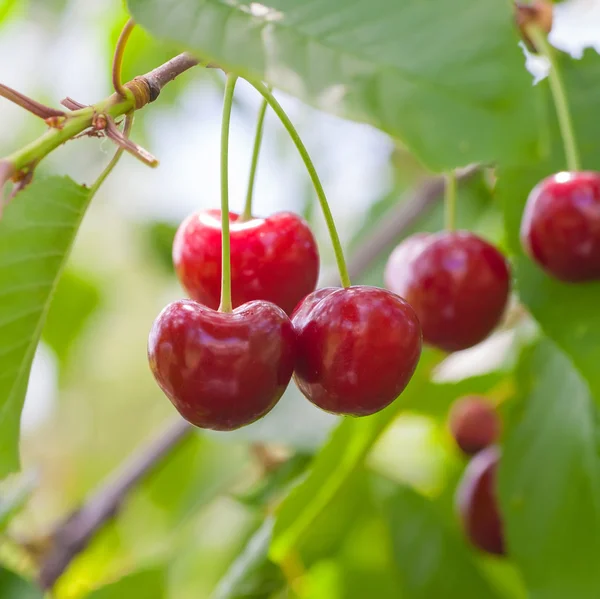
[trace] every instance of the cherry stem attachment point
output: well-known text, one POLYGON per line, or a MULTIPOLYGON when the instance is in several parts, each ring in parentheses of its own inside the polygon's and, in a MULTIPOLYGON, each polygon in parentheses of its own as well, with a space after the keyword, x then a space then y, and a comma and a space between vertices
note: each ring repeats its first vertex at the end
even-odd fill
MULTIPOLYGON (((125 146, 121 145, 117 149, 111 160, 90 188, 90 199, 93 197, 99 188, 115 167, 119 161, 125 150, 125 146)), ((126 114, 122 135, 125 139, 128 139, 130 134, 133 123, 133 111, 126 114)))
POLYGON ((457 184, 455 171, 451 170, 446 173, 444 191, 445 227, 447 231, 455 231, 456 211, 457 184))
POLYGON ((327 226, 333 247, 342 286, 348 288, 351 283, 339 236, 335 224, 324 190, 313 163, 307 150, 296 129, 282 107, 267 86, 258 81, 248 80, 251 85, 260 93, 281 121, 301 156, 315 189, 327 226))
POLYGON ((554 51, 547 39, 546 35, 537 26, 532 26, 527 29, 528 35, 532 40, 539 53, 549 61, 550 67, 548 78, 558 119, 560 131, 563 142, 568 171, 577 171, 581 170, 581 163, 574 132, 574 129, 564 84, 557 61, 556 60, 554 51))
POLYGON ((268 106, 267 100, 264 97, 258 112, 255 136, 252 154, 248 185, 244 210, 238 221, 248 221, 252 216, 252 207, 254 187, 258 161, 263 135, 265 114, 268 106))
POLYGON ((238 76, 228 73, 226 83, 224 97, 221 132, 220 166, 221 190, 221 212, 222 246, 222 267, 221 296, 219 308, 220 312, 232 312, 231 287, 230 240, 228 173, 229 141, 229 133, 234 91, 238 76))
POLYGON ((115 90, 121 97, 125 98, 127 95, 127 89, 122 85, 121 78, 121 74, 123 58, 126 46, 130 36, 135 26, 133 19, 129 19, 125 25, 118 39, 115 50, 112 67, 112 76, 113 86, 115 90))

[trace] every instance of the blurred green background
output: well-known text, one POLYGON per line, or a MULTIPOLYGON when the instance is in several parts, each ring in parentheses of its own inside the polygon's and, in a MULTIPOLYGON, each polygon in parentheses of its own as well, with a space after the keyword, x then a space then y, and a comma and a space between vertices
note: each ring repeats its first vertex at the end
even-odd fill
MULTIPOLYGON (((177 416, 154 382, 146 360, 146 339, 153 319, 167 302, 182 296, 170 260, 171 240, 178 223, 193 210, 218 205, 218 143, 223 78, 216 72, 194 69, 165 88, 158 101, 137 115, 132 137, 160 159, 160 167, 153 171, 126 155, 96 197, 86 217, 69 264, 56 293, 33 368, 23 419, 23 475, 12 477, 1 486, 5 500, 23 485, 33 488, 29 501, 3 534, 0 555, 8 566, 27 570, 27 557, 15 550, 15 543, 26 543, 32 555, 44 549, 44 538, 55 522, 69 513, 134 450, 177 416)), ((292 385, 276 409, 262 421, 233 434, 193 434, 132 493, 119 515, 76 560, 57 587, 57 598, 76 598, 110 581, 141 570, 121 597, 195 599, 209 597, 263 520, 270 502, 292 475, 266 480, 253 443, 266 443, 286 456, 296 456, 289 469, 298 474, 338 420, 306 403, 292 385)), ((302 552, 303 587, 281 591, 312 599, 388 596, 396 588, 381 540, 381 525, 370 502, 370 489, 400 480, 435 498, 449 515, 454 487, 464 462, 447 434, 445 419, 449 403, 463 392, 480 390, 499 402, 511 397, 516 333, 502 330, 480 348, 448 360, 437 370, 438 390, 410 404, 370 455, 367 469, 357 472, 344 494, 316 525, 302 552)), ((67 95, 83 103, 94 102, 110 94, 110 64, 115 41, 127 16, 120 0, 5 0, 0 6, 0 81, 53 106, 67 95)), ((430 176, 409 153, 376 130, 320 114, 285 96, 279 96, 312 153, 328 194, 344 243, 351 252, 430 176)), ((273 116, 268 114, 255 195, 255 214, 265 215, 284 208, 299 211, 310 219, 320 243, 325 278, 335 264, 310 183, 290 141, 273 116)), ((238 86, 232 124, 230 181, 233 209, 240 209, 244 199, 258 99, 244 83, 238 86)), ((500 212, 488 176, 480 172, 460 187, 458 223, 502 245, 500 212)), ((69 143, 51 155, 39 169, 90 184, 114 152, 110 141, 84 138, 69 143)), ((44 124, 4 100, 0 100, 0 154, 7 154, 43 132, 44 124)), ((123 76, 129 78, 150 70, 177 53, 177 48, 161 46, 137 28, 127 48, 123 76)), ((411 229, 435 230, 442 226, 442 208, 438 202, 411 229)), ((361 281, 380 285, 387 252, 378 257, 361 281)), ((278 588, 279 571, 268 575, 260 575, 278 588)), ((264 592, 239 596, 268 597, 268 588, 264 592)), ((512 580, 505 571, 498 580, 512 580)))

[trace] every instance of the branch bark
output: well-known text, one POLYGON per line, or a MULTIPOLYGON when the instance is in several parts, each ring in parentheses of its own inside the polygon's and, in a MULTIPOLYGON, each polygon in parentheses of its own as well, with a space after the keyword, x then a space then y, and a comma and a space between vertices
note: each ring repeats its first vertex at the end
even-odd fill
MULTIPOLYGON (((83 506, 57 525, 51 535, 51 548, 40 569, 39 582, 43 589, 51 589, 72 561, 87 545, 100 528, 116 515, 120 506, 137 483, 146 475, 180 442, 192 431, 193 427, 183 420, 178 420, 147 445, 137 450, 124 465, 99 487, 83 506)), ((368 238, 357 248, 349 260, 348 265, 352 277, 360 277, 380 253, 384 251, 436 203, 443 193, 444 177, 434 177, 427 181, 407 200, 384 216, 368 238)), ((323 286, 335 286, 339 284, 338 273, 326 276, 323 286)), ((456 174, 459 180, 463 180, 475 173, 476 167, 470 167, 456 174)))

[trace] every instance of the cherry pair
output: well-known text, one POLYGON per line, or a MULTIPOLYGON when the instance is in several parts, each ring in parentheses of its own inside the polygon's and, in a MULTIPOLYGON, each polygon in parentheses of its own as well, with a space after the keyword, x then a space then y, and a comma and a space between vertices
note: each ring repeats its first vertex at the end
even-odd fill
POLYGON ((421 330, 415 313, 404 300, 386 290, 363 286, 321 289, 315 292, 319 261, 316 243, 306 223, 294 214, 282 213, 267 219, 252 219, 244 222, 236 215, 231 216, 231 268, 233 312, 217 312, 220 290, 221 231, 219 210, 192 215, 183 222, 176 236, 173 252, 177 273, 190 296, 198 301, 181 300, 166 307, 157 318, 151 331, 148 350, 151 368, 160 386, 185 418, 197 426, 221 430, 231 430, 252 422, 266 414, 283 394, 294 370, 297 384, 308 399, 323 409, 340 414, 364 415, 374 413, 391 403, 405 387, 415 370, 421 351, 421 330), (287 316, 298 303, 290 321, 287 316))

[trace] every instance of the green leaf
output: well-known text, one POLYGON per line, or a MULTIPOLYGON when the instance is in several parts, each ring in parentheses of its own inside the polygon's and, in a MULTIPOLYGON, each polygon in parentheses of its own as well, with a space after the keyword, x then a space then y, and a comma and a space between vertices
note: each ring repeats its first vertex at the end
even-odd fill
POLYGON ((203 57, 246 75, 265 81, 322 109, 350 118, 370 123, 405 142, 420 159, 434 169, 441 170, 474 162, 504 161, 513 164, 539 157, 537 90, 532 88, 530 75, 525 70, 510 3, 493 0, 441 0, 425 2, 418 0, 321 0, 313 3, 302 0, 271 0, 267 3, 219 0, 128 0, 129 9, 136 21, 157 37, 178 42, 203 57))
POLYGON ((43 599, 43 593, 31 583, 22 578, 16 574, 4 568, 0 568, 0 597, 8 599, 43 599))
POLYGON ((554 344, 546 340, 534 348, 523 362, 519 371, 520 387, 526 396, 520 417, 508 432, 499 471, 499 493, 509 554, 520 568, 532 599, 597 598, 600 585, 600 571, 597 566, 600 559, 600 462, 598 451, 598 425, 597 412, 587 385, 566 357, 554 344))
POLYGON ((51 347, 64 367, 68 361, 72 347, 84 328, 86 323, 101 303, 101 294, 99 286, 82 273, 67 269, 60 278, 50 305, 42 335, 42 339, 51 347))
POLYGON ((19 465, 18 446, 20 417, 33 358, 53 293, 64 266, 89 199, 89 191, 67 178, 37 178, 6 207, 0 223, 0 360, 2 367, 0 374, 0 477, 18 469, 19 465))
POLYGON ((408 487, 401 487, 385 502, 385 510, 389 524, 395 561, 406 596, 412 599, 453 599, 457 597, 464 599, 494 599, 499 596, 478 568, 469 549, 458 531, 453 529, 437 514, 433 503, 408 487))
POLYGON ((266 599, 285 586, 285 579, 279 567, 269 560, 268 553, 273 527, 273 522, 271 518, 267 518, 262 525, 250 539, 243 551, 232 564, 214 592, 212 599, 266 599))
POLYGON ((411 382, 400 398, 384 410, 372 416, 360 418, 346 418, 338 425, 325 445, 316 457, 306 478, 294 488, 282 503, 277 513, 270 553, 271 558, 277 562, 285 559, 308 531, 315 520, 330 503, 360 465, 382 433, 402 408, 405 402, 410 402, 411 398, 423 393, 428 384, 429 375, 433 366, 437 359, 433 353, 424 352, 417 370, 411 382))
MULTIPOLYGON (((534 167, 521 167, 501 168, 498 173, 497 194, 503 206, 507 247, 512 254, 518 292, 521 300, 541 326, 546 335, 553 339, 569 356, 588 382, 596 401, 600 402, 600 343, 600 283, 566 284, 553 279, 544 273, 524 255, 519 238, 519 232, 523 209, 530 190, 544 177, 566 168, 564 153, 556 125, 552 132, 552 156, 534 167)), ((600 161, 600 122, 597 117, 597 97, 595 86, 600 77, 600 56, 589 50, 582 60, 575 61, 562 56, 561 64, 571 106, 575 129, 582 156, 584 168, 596 169, 600 161)))
POLYGON ((126 598, 137 599, 167 599, 167 588, 165 572, 163 568, 153 568, 136 572, 128 575, 115 582, 111 583, 100 588, 87 595, 85 599, 122 599, 126 598))

